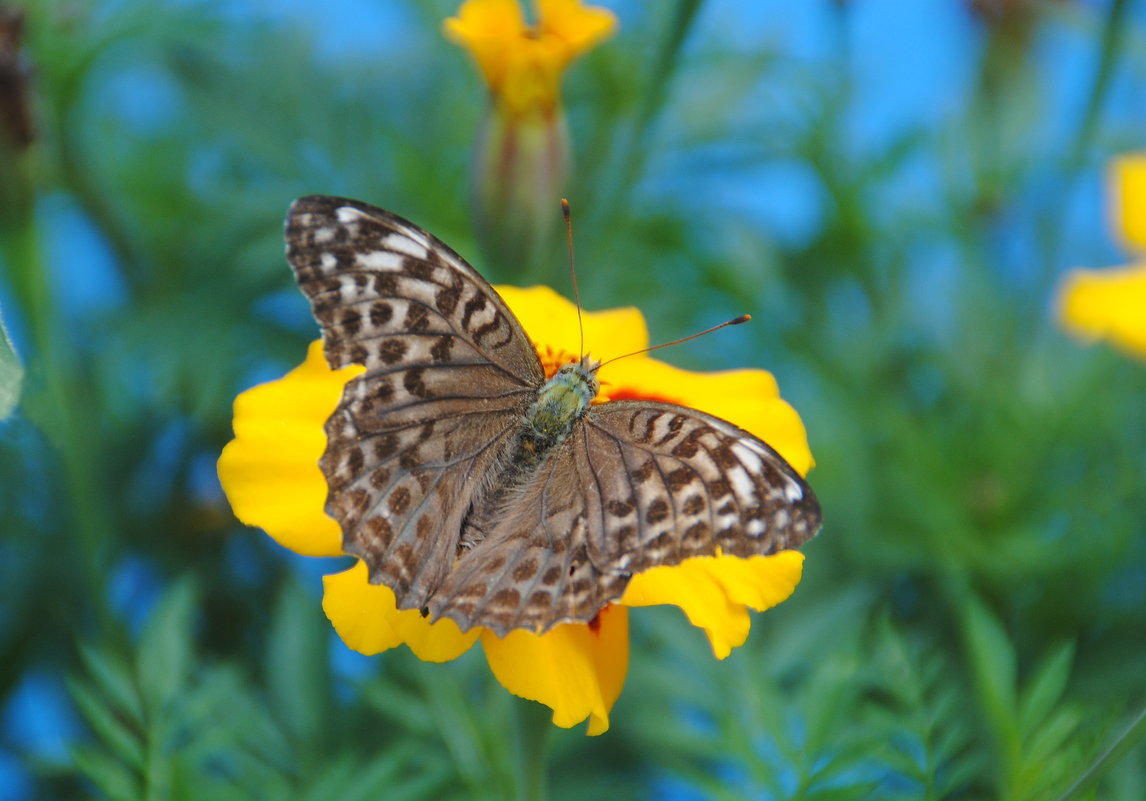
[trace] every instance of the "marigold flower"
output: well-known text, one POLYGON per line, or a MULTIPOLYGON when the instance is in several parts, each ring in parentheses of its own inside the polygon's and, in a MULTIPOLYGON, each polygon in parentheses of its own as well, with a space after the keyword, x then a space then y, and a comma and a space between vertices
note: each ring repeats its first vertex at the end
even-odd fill
POLYGON ((1112 227, 1128 249, 1141 256, 1137 262, 1122 268, 1098 270, 1077 269, 1070 272, 1059 285, 1057 305, 1059 318, 1067 331, 1085 340, 1105 339, 1127 352, 1146 359, 1146 152, 1119 157, 1111 162, 1109 173, 1111 199, 1112 227))
POLYGON ((569 133, 560 102, 560 83, 563 72, 572 61, 611 35, 618 22, 608 10, 583 5, 579 0, 537 0, 535 24, 528 24, 517 0, 466 0, 454 16, 443 23, 444 36, 470 51, 489 89, 492 106, 476 135, 472 175, 473 188, 472 207, 479 240, 488 261, 520 276, 532 265, 549 263, 542 255, 551 240, 558 217, 554 200, 562 196, 570 167, 569 133))
POLYGON ((616 18, 606 9, 583 5, 579 0, 537 0, 536 24, 527 24, 518 0, 465 0, 455 17, 447 19, 443 25, 444 36, 468 49, 476 61, 496 104, 512 116, 538 112, 551 115, 558 109, 561 74, 572 61, 611 35, 616 28, 616 18))
MULTIPOLYGON (((416 610, 397 610, 393 592, 384 585, 370 585, 364 562, 324 578, 324 611, 347 646, 369 655, 404 644, 425 662, 454 660, 480 640, 492 673, 512 693, 550 706, 556 726, 569 727, 589 718, 588 734, 606 732, 611 708, 621 692, 628 664, 628 607, 662 604, 678 605, 692 624, 704 630, 718 659, 746 640, 751 625, 747 609, 763 610, 786 600, 801 578, 803 555, 786 550, 766 557, 737 558, 723 555, 690 559, 676 566, 655 568, 633 577, 622 600, 603 609, 593 623, 563 623, 542 634, 515 629, 502 639, 479 626, 463 633, 451 619, 429 622, 416 610)), ((226 446, 219 462, 219 476, 237 517, 245 523, 264 528, 276 541, 301 554, 336 557, 342 553, 338 526, 322 512, 327 487, 317 464, 325 445, 323 424, 335 407, 346 382, 362 370, 356 366, 332 372, 325 363, 320 342, 314 342, 304 363, 281 379, 244 392, 235 400, 235 439, 226 446)), ((598 374, 603 388, 595 403, 620 398, 654 398, 700 409, 732 421, 772 444, 802 475, 813 465, 803 424, 793 408, 780 398, 774 377, 762 370, 738 370, 709 374, 684 371, 642 354, 604 365, 598 374)), ((548 372, 567 362, 579 343, 576 307, 546 287, 523 289, 502 286, 497 289, 533 339, 548 372)), ((602 358, 647 347, 645 320, 635 307, 583 313, 585 349, 602 358)))

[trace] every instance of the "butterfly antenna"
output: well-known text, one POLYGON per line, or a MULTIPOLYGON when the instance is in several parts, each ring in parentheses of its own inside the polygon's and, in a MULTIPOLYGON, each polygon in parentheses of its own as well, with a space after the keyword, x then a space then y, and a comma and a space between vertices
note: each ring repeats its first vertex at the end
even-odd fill
POLYGON ((599 365, 598 369, 617 360, 640 354, 645 353, 680 344, 698 338, 726 327, 742 324, 751 320, 751 315, 745 314, 738 317, 685 337, 646 348, 609 359, 599 365))
POLYGON ((568 248, 572 285, 574 293, 578 319, 580 341, 578 355, 584 357, 584 335, 582 317, 582 307, 577 280, 574 261, 574 254, 570 205, 567 199, 561 198, 562 211, 566 227, 568 248))

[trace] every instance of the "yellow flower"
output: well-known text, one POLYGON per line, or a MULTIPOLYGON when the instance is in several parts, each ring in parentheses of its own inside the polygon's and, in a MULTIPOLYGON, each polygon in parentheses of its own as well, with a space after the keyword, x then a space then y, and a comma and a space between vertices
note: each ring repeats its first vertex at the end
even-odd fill
MULTIPOLYGON (((416 610, 397 610, 394 592, 382 585, 370 585, 364 562, 325 578, 323 609, 346 645, 368 655, 405 644, 421 659, 434 662, 455 659, 480 640, 492 673, 512 693, 550 706, 556 726, 570 727, 589 718, 588 734, 607 731, 610 710, 621 692, 628 663, 628 607, 669 603, 679 606, 692 624, 704 630, 718 659, 746 640, 750 625, 747 608, 762 610, 786 600, 800 580, 803 556, 795 550, 744 559, 721 555, 695 558, 673 567, 657 567, 633 577, 622 600, 603 609, 592 623, 563 623, 542 634, 515 629, 502 639, 479 626, 463 633, 451 619, 429 622, 416 610)), ((345 383, 363 369, 355 366, 332 372, 325 363, 320 342, 314 342, 304 363, 281 379, 244 392, 235 400, 235 439, 226 446, 219 462, 219 476, 237 517, 245 523, 263 528, 278 542, 299 553, 317 556, 342 555, 339 527, 322 511, 327 487, 317 464, 326 444, 322 425, 335 408, 345 383)), ((598 374, 603 389, 596 403, 621 398, 655 398, 695 408, 726 418, 771 443, 802 475, 813 465, 803 425, 795 411, 780 398, 774 378, 762 370, 739 370, 707 374, 682 371, 643 354, 604 365, 598 374)), ((575 354, 580 340, 575 306, 546 287, 497 289, 532 337, 549 372, 575 354)), ((647 347, 647 331, 639 310, 623 308, 584 314, 584 347, 600 359, 647 347)))
POLYGON ((517 0, 465 0, 455 17, 447 19, 443 25, 444 36, 467 49, 473 56, 496 103, 515 115, 535 111, 552 114, 559 104, 559 86, 562 73, 572 61, 611 35, 616 27, 616 19, 608 10, 584 5, 578 0, 537 0, 536 24, 528 25, 517 0))
POLYGON ((553 242, 559 219, 556 200, 564 195, 571 162, 570 135, 559 97, 562 74, 572 61, 611 35, 618 23, 608 10, 583 5, 579 0, 537 0, 535 24, 527 24, 518 0, 465 0, 455 17, 444 20, 443 35, 470 51, 488 87, 492 106, 476 133, 472 169, 472 210, 480 246, 488 263, 497 263, 509 275, 536 281, 544 276, 528 272, 553 261, 545 257, 553 242))
POLYGON ((1136 356, 1146 359, 1146 152, 1116 158, 1110 165, 1109 178, 1113 227, 1128 249, 1140 255, 1138 262, 1122 268, 1099 270, 1075 269, 1065 277, 1058 290, 1058 313, 1063 325, 1068 331, 1085 340, 1103 339, 1136 356))

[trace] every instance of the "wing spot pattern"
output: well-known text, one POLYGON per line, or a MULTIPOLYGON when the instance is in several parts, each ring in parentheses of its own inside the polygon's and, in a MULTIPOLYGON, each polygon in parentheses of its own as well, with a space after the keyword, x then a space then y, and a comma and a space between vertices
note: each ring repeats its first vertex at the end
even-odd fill
POLYGON ((431 358, 435 364, 441 364, 450 360, 455 338, 449 335, 442 335, 431 348, 430 352, 431 358))
POLYGON ((632 498, 623 501, 614 499, 607 502, 605 507, 609 514, 618 518, 624 518, 629 516, 633 513, 635 506, 632 498))
POLYGON ((649 504, 645 514, 645 520, 650 525, 654 525, 667 519, 670 515, 670 510, 669 505, 664 498, 658 497, 649 504))
POLYGON ((391 476, 391 472, 384 468, 376 468, 369 473, 369 482, 372 489, 376 491, 380 491, 386 488, 389 484, 391 476))
POLYGON ((427 243, 422 243, 415 241, 408 235, 404 235, 397 233, 392 233, 382 239, 381 246, 386 249, 411 256, 417 259, 426 259, 428 252, 427 243))
POLYGON ((541 578, 541 583, 546 586, 550 586, 555 584, 560 580, 562 573, 561 567, 557 566, 548 567, 541 578))
POLYGON ((409 349, 408 345, 400 339, 386 339, 381 342, 378 347, 378 354, 379 358, 385 365, 392 366, 398 363, 404 359, 409 349))
POLYGON ((356 266, 365 270, 394 271, 402 271, 407 268, 408 262, 407 258, 400 253, 376 250, 368 252, 355 254, 355 260, 356 266))
POLYGON ((405 486, 398 486, 388 495, 388 504, 390 512, 397 516, 403 515, 408 510, 411 499, 411 493, 405 486))
POLYGON ((537 572, 538 567, 536 559, 530 558, 526 558, 517 564, 512 571, 512 576, 515 581, 522 582, 526 581, 534 576, 537 572))
POLYGON ((391 305, 384 301, 377 301, 371 304, 369 314, 371 325, 377 329, 383 328, 389 323, 393 316, 393 309, 391 305))

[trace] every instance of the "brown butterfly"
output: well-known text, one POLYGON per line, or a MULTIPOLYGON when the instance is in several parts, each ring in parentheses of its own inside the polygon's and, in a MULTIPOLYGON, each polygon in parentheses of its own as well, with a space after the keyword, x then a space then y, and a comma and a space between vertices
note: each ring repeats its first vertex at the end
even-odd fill
POLYGON ((651 401, 617 401, 590 406, 598 388, 597 363, 585 357, 548 378, 521 324, 494 290, 474 269, 441 241, 396 215, 355 200, 311 195, 294 202, 286 222, 287 257, 323 331, 326 357, 333 369, 356 363, 367 370, 346 385, 339 405, 326 424, 327 448, 319 464, 330 486, 326 510, 341 524, 344 550, 366 561, 371 582, 392 588, 400 608, 453 619, 463 630, 482 625, 501 635, 518 627, 541 632, 560 622, 591 621, 606 604, 621 597, 633 574, 715 552, 747 557, 800 546, 820 529, 821 511, 810 487, 769 445, 728 422, 686 407, 651 401))

